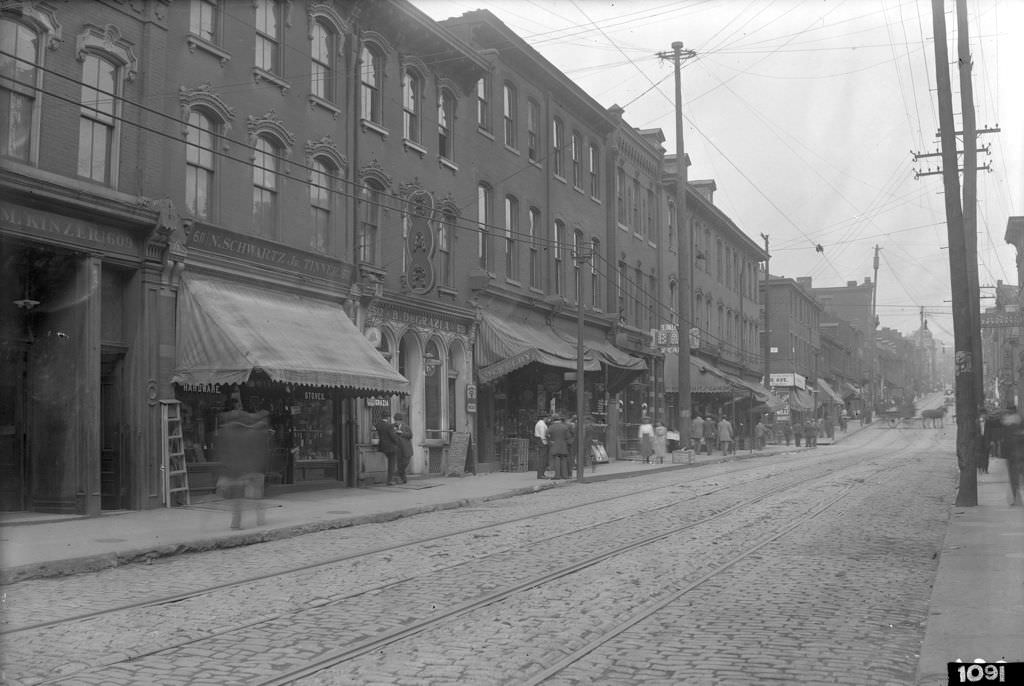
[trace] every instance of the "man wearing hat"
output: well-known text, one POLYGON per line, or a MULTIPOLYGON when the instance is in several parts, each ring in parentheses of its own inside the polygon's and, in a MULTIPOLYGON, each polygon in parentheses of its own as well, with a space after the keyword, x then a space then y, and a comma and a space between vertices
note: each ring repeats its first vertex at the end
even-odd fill
POLYGON ((412 435, 411 427, 406 421, 406 416, 402 413, 395 413, 394 417, 395 421, 394 429, 397 439, 396 462, 396 482, 407 483, 406 472, 413 453, 413 449, 411 441, 412 435))
POLYGON ((389 412, 384 412, 378 418, 374 425, 376 431, 379 439, 378 446, 379 451, 385 455, 387 462, 387 485, 392 485, 395 479, 396 463, 396 454, 398 447, 398 438, 391 420, 391 416, 389 412))
POLYGON ((551 455, 553 459, 556 479, 566 479, 571 478, 571 468, 569 462, 570 445, 574 438, 573 428, 562 420, 561 416, 556 414, 552 418, 552 422, 548 429, 548 443, 551 455))

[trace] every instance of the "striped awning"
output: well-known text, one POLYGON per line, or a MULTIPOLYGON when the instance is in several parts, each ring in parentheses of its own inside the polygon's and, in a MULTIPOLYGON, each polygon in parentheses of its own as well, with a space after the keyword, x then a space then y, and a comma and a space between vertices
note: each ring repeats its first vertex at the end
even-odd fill
POLYGON ((366 396, 409 393, 409 383, 370 343, 352 322, 340 305, 292 294, 207 277, 185 276, 178 293, 176 366, 172 381, 181 384, 237 384, 247 382, 254 371, 261 371, 274 381, 300 385, 346 389, 358 396, 366 396))
POLYGON ((820 390, 833 401, 841 405, 845 403, 843 399, 824 379, 818 378, 817 383, 820 390))
MULTIPOLYGON (((535 315, 518 307, 506 316, 502 317, 487 311, 479 313, 479 329, 475 350, 478 378, 481 383, 488 383, 529 364, 535 362, 552 367, 577 370, 577 347, 575 338, 561 335, 535 315)), ((601 371, 601 365, 596 355, 584 349, 584 371, 601 371)))

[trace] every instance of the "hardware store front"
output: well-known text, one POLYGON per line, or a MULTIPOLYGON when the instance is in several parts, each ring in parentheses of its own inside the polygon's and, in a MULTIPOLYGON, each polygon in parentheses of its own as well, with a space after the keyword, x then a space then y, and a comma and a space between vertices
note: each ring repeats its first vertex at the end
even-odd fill
POLYGON ((250 412, 266 412, 272 428, 267 438, 270 458, 265 470, 267 484, 293 484, 315 482, 341 482, 354 486, 358 477, 354 399, 408 393, 408 383, 361 334, 339 305, 299 295, 212 278, 192 276, 185 278, 179 293, 178 361, 175 374, 176 398, 182 402, 185 451, 193 488, 214 487, 217 470, 217 416, 233 403, 250 412))

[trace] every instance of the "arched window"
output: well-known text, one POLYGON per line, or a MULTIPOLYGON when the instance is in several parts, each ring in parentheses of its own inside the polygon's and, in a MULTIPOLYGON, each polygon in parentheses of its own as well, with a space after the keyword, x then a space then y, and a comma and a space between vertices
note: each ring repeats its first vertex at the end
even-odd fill
POLYGON ((519 202, 514 196, 506 196, 505 201, 505 271, 507 279, 518 280, 519 276, 518 251, 519 217, 519 202))
POLYGON ((423 90, 423 81, 419 74, 413 69, 409 68, 404 71, 403 78, 403 134, 406 140, 416 143, 421 143, 420 102, 423 90))
POLYGON ((263 237, 275 238, 278 206, 277 170, 279 153, 279 147, 268 135, 257 135, 255 142, 255 151, 253 163, 253 224, 256 234, 263 237))
POLYGON ((582 189, 583 142, 581 134, 577 131, 573 131, 571 138, 572 181, 574 188, 582 189))
POLYGON ((564 164, 565 160, 565 128, 562 120, 556 117, 553 121, 552 134, 552 147, 553 171, 556 176, 564 177, 565 173, 565 168, 564 164))
POLYGON ((213 185, 215 169, 214 140, 216 128, 213 118, 204 112, 193 108, 189 114, 188 124, 186 128, 186 193, 185 202, 187 210, 194 216, 204 219, 212 219, 213 185))
POLYGON ((565 295, 565 281, 564 264, 566 244, 566 228, 564 222, 560 220, 555 220, 553 230, 553 240, 554 244, 553 253, 553 292, 557 295, 565 295))
POLYGON ((530 287, 540 289, 542 286, 542 280, 540 250, 542 224, 540 210, 535 207, 531 207, 529 213, 529 283, 530 287))
POLYGON ((538 162, 540 146, 539 138, 540 122, 540 106, 538 102, 532 98, 528 100, 527 122, 528 144, 528 159, 532 162, 538 162))
POLYGON ((490 79, 487 75, 477 80, 476 91, 477 117, 477 124, 480 129, 484 131, 491 131, 490 122, 491 118, 490 105, 490 79))
POLYGON ((311 52, 310 93, 314 96, 330 102, 336 101, 335 87, 335 79, 338 50, 338 36, 333 27, 322 19, 316 19, 312 25, 310 38, 311 44, 311 52))
POLYGON ((310 198, 312 235, 310 241, 310 247, 317 252, 327 252, 331 235, 333 234, 332 215, 334 196, 334 190, 338 176, 338 170, 331 161, 324 157, 316 157, 312 160, 309 190, 310 198))
POLYGON ((451 91, 447 89, 441 89, 438 101, 438 153, 440 157, 450 160, 454 160, 454 133, 453 129, 455 105, 456 101, 451 91))
POLYGON ((384 194, 384 190, 376 180, 366 179, 360 190, 360 223, 357 235, 357 253, 359 262, 367 264, 376 264, 378 260, 378 246, 384 194))
POLYGON ((424 358, 425 387, 424 392, 424 417, 427 436, 431 438, 440 438, 443 434, 439 433, 444 429, 443 418, 444 399, 442 395, 446 385, 444 366, 445 359, 441 355, 440 350, 436 341, 432 340, 427 343, 424 358))
POLYGON ((590 271, 591 289, 591 307, 596 310, 602 310, 601 297, 601 290, 600 286, 601 282, 599 271, 597 266, 600 254, 600 240, 592 237, 591 242, 590 271))
POLYGON ((118 126, 116 113, 117 107, 116 96, 120 94, 118 68, 114 62, 98 54, 89 53, 84 56, 82 75, 80 132, 78 155, 78 175, 106 185, 112 184, 115 141, 117 136, 118 126))
POLYGON ((481 269, 488 270, 492 269, 490 228, 493 223, 493 191, 487 184, 481 183, 478 187, 477 200, 478 230, 478 265, 481 269))
POLYGON ((588 165, 590 188, 590 196, 595 199, 600 199, 602 195, 600 185, 600 148, 595 144, 589 145, 588 165))
POLYGON ((454 274, 452 253, 454 234, 456 223, 456 215, 449 210, 442 213, 442 221, 438 231, 438 254, 440 278, 440 285, 452 288, 454 281, 454 274))
POLYGON ((582 288, 583 280, 583 267, 585 263, 582 259, 583 252, 585 249, 583 232, 580 230, 574 230, 573 235, 572 255, 574 262, 574 303, 580 303, 583 296, 582 288))
POLYGON ((361 53, 361 119, 380 125, 382 121, 382 101, 383 59, 381 51, 376 46, 369 44, 364 44, 361 53))
POLYGON ((0 155, 27 162, 31 160, 34 141, 35 117, 38 69, 40 57, 40 39, 38 34, 26 25, 3 17, 0 21, 0 43, 7 54, 0 55, 0 110, 6 123, 0 127, 0 155))
POLYGON ((513 149, 517 148, 517 94, 515 86, 506 82, 503 88, 503 112, 505 145, 513 149))

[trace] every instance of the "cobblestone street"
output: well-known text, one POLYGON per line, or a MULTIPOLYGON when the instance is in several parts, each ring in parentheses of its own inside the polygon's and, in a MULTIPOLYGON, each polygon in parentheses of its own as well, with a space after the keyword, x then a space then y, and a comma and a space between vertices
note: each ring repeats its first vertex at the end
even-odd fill
POLYGON ((872 431, 858 434, 840 446, 547 491, 483 505, 233 549, 190 555, 66 578, 28 581, 7 587, 2 641, 6 683, 146 684, 359 683, 764 683, 912 683, 955 477, 947 433, 872 431))

